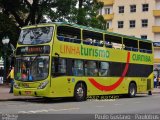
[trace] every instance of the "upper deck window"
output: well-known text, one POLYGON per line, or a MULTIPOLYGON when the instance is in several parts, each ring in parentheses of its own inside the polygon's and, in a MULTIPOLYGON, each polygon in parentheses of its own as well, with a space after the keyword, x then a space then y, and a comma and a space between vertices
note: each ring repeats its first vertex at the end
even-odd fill
POLYGON ((58 40, 66 42, 81 43, 81 38, 80 40, 81 36, 81 29, 68 26, 58 26, 57 29, 57 36, 58 40))
POLYGON ((51 41, 52 36, 53 32, 53 27, 37 27, 35 28, 31 28, 23 29, 21 32, 19 40, 19 44, 41 44, 46 43, 50 41, 51 41))
POLYGON ((83 30, 83 44, 97 46, 103 47, 103 43, 104 45, 103 40, 103 34, 98 32, 91 31, 87 30, 83 30))

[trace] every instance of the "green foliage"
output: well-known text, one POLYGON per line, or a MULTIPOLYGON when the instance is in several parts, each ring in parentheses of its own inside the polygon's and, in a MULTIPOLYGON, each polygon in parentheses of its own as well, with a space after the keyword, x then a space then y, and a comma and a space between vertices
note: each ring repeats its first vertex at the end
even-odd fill
POLYGON ((13 42, 12 42, 15 46, 17 41, 19 32, 21 27, 31 24, 37 24, 43 21, 44 15, 47 15, 53 22, 56 21, 62 22, 64 21, 78 24, 102 29, 106 29, 105 24, 106 26, 106 22, 103 17, 104 16, 98 15, 98 10, 103 7, 103 3, 96 0, 33 0, 33 2, 31 3, 27 1, 29 0, 0 0, 0 8, 2 8, 2 12, 0 15, 0 40, 5 36, 7 35, 13 42))
POLYGON ((103 17, 104 16, 99 15, 98 11, 103 7, 103 3, 101 2, 96 1, 98 0, 77 0, 78 7, 73 8, 71 16, 72 16, 70 20, 68 21, 82 25, 88 26, 91 27, 103 29, 105 30, 106 28, 106 22, 103 17))
POLYGON ((47 14, 53 22, 54 21, 67 22, 80 24, 81 25, 103 29, 105 30, 106 28, 106 22, 103 17, 104 16, 99 15, 98 10, 103 7, 103 3, 96 0, 58 0, 57 2, 57 6, 52 6, 52 8, 47 14))
POLYGON ((0 44, 2 47, 2 42, 1 41, 3 37, 8 36, 10 38, 10 42, 14 45, 16 45, 16 42, 18 38, 19 29, 18 28, 15 24, 11 18, 9 18, 4 14, 0 13, 0 44))

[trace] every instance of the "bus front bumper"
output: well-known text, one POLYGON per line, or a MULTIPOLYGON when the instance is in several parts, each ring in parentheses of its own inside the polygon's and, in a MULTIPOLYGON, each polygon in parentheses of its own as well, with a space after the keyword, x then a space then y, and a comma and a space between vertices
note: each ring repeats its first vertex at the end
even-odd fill
POLYGON ((14 88, 14 95, 17 96, 31 96, 40 97, 44 97, 48 96, 46 91, 48 90, 45 89, 40 89, 34 88, 30 89, 32 88, 28 89, 18 89, 14 88))

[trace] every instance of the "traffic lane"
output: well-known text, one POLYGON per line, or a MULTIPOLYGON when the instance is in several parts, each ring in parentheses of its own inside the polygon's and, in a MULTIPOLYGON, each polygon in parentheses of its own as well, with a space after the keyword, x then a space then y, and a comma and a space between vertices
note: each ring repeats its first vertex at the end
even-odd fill
POLYGON ((77 114, 104 113, 160 113, 157 111, 160 111, 159 105, 160 103, 159 98, 160 100, 160 95, 158 94, 156 95, 149 96, 145 95, 138 95, 137 97, 133 98, 127 98, 123 97, 119 99, 112 100, 108 100, 90 99, 89 100, 82 102, 76 102, 69 100, 64 99, 60 100, 51 100, 47 101, 43 99, 34 99, 14 101, 10 101, 0 102, 0 112, 3 113, 18 113, 45 114, 54 114, 52 113, 59 114, 77 114))

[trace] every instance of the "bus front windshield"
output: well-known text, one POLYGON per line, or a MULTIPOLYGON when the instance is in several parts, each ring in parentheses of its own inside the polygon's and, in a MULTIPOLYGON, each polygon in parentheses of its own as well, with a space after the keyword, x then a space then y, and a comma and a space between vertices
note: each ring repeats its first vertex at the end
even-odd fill
POLYGON ((15 76, 16 81, 17 80, 28 81, 32 81, 43 80, 47 78, 48 77, 49 69, 49 56, 42 56, 36 55, 38 56, 30 57, 22 57, 16 58, 15 76))
POLYGON ((51 41, 52 36, 53 32, 53 27, 37 27, 35 28, 31 28, 23 29, 20 34, 20 37, 18 43, 21 44, 32 44, 30 45, 35 44, 41 44, 46 43, 50 41, 51 41))

